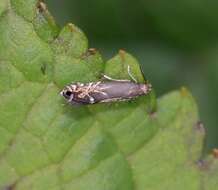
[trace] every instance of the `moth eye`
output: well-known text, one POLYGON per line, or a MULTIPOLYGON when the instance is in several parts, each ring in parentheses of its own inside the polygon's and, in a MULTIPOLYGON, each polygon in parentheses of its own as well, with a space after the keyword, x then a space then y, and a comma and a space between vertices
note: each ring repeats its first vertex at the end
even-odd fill
POLYGON ((68 91, 67 91, 64 93, 68 96, 71 96, 72 92, 68 91))

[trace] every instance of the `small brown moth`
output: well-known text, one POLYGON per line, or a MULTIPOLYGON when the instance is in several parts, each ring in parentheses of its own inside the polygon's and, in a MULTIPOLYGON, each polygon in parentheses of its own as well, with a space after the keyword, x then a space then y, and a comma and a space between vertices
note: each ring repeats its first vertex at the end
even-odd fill
POLYGON ((75 105, 85 105, 99 103, 111 102, 122 101, 126 101, 131 100, 143 95, 147 95, 152 89, 152 88, 151 84, 138 83, 129 71, 129 66, 128 68, 128 72, 133 81, 127 80, 119 80, 113 79, 103 74, 103 78, 107 80, 97 81, 99 82, 82 83, 78 82, 68 85, 62 90, 60 94, 70 103, 75 105))

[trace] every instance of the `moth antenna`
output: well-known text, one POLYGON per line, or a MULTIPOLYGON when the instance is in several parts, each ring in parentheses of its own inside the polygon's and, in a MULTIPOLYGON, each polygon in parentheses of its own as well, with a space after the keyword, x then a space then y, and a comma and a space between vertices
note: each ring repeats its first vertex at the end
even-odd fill
POLYGON ((104 74, 102 74, 102 78, 110 81, 123 82, 130 82, 130 80, 114 79, 104 74))
POLYGON ((102 74, 102 78, 105 79, 113 81, 117 80, 115 79, 114 79, 104 74, 102 74))
POLYGON ((148 82, 147 79, 148 78, 146 78, 141 65, 139 65, 140 69, 141 72, 145 81, 148 82))
POLYGON ((72 95, 71 95, 68 101, 69 102, 71 102, 73 100, 74 96, 72 95))
POLYGON ((131 73, 129 64, 127 68, 128 73, 132 80, 136 83, 138 83, 136 79, 135 79, 131 73))

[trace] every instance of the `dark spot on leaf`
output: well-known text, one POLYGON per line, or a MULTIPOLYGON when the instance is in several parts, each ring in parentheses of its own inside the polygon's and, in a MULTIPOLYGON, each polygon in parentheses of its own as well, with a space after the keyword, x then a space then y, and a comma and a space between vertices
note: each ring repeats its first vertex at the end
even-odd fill
POLYGON ((83 54, 82 54, 81 58, 84 59, 92 55, 94 55, 98 52, 97 51, 95 48, 91 48, 89 49, 83 54))
POLYGON ((205 133, 205 128, 202 122, 200 121, 198 121, 194 127, 196 130, 202 133, 205 133))
POLYGON ((213 149, 213 155, 217 160, 218 158, 218 148, 214 148, 216 149, 213 149))
POLYGON ((42 13, 43 12, 47 10, 46 4, 40 0, 39 0, 37 5, 38 11, 42 13))
POLYGON ((87 52, 92 55, 96 54, 97 50, 94 48, 89 48, 87 52))
POLYGON ((74 26, 71 22, 70 24, 69 22, 68 27, 70 30, 70 32, 74 32, 75 31, 74 26))
POLYGON ((43 63, 41 67, 41 71, 43 75, 45 75, 47 66, 45 66, 47 65, 43 63))
POLYGON ((157 112, 149 112, 149 117, 150 115, 151 119, 156 119, 157 117, 157 112))
POLYGON ((120 49, 119 52, 119 54, 123 62, 125 59, 125 57, 126 51, 122 49, 120 49))
POLYGON ((64 44, 64 39, 62 37, 58 36, 55 40, 54 43, 59 44, 64 44))
POLYGON ((16 182, 3 188, 3 190, 15 190, 16 182))
POLYGON ((204 170, 208 170, 210 165, 210 163, 206 161, 202 160, 198 160, 197 163, 197 167, 198 165, 199 169, 204 170))

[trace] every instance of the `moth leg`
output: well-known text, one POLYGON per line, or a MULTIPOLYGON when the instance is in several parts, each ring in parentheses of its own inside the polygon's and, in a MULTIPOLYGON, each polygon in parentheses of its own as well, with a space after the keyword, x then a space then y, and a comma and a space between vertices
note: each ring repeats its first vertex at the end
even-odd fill
POLYGON ((130 66, 128 64, 127 70, 129 75, 134 82, 137 83, 137 81, 133 76, 131 73, 130 68, 130 66))
POLYGON ((106 96, 107 96, 107 93, 102 91, 103 90, 107 89, 108 89, 108 87, 106 88, 101 88, 102 90, 101 90, 94 89, 93 92, 102 94, 106 96))
POLYGON ((138 66, 140 66, 140 70, 142 74, 145 81, 147 81, 147 80, 143 71, 141 65, 138 66))
POLYGON ((92 86, 92 90, 94 90, 99 86, 97 85, 101 84, 101 81, 98 82, 92 86))
POLYGON ((130 82, 130 80, 114 79, 106 75, 102 74, 103 79, 106 79, 111 81, 122 82, 130 82))
POLYGON ((90 89, 93 83, 89 83, 89 85, 87 87, 83 89, 83 88, 78 90, 82 91, 81 92, 78 96, 79 98, 83 98, 87 95, 88 95, 90 89))
POLYGON ((68 102, 72 102, 73 98, 74 98, 73 94, 72 94, 69 99, 68 102))
POLYGON ((79 103, 75 101, 71 101, 70 104, 76 107, 78 107, 84 104, 80 103, 79 103))
POLYGON ((94 104, 95 103, 95 99, 91 96, 88 94, 87 95, 91 104, 94 104))
MULTIPOLYGON (((130 82, 130 80, 115 79, 112 78, 104 74, 102 74, 103 79, 106 79, 111 81, 124 82, 130 82)), ((128 74, 132 80, 136 83, 137 83, 137 81, 133 76, 130 70, 130 66, 128 64, 127 70, 128 74)))

